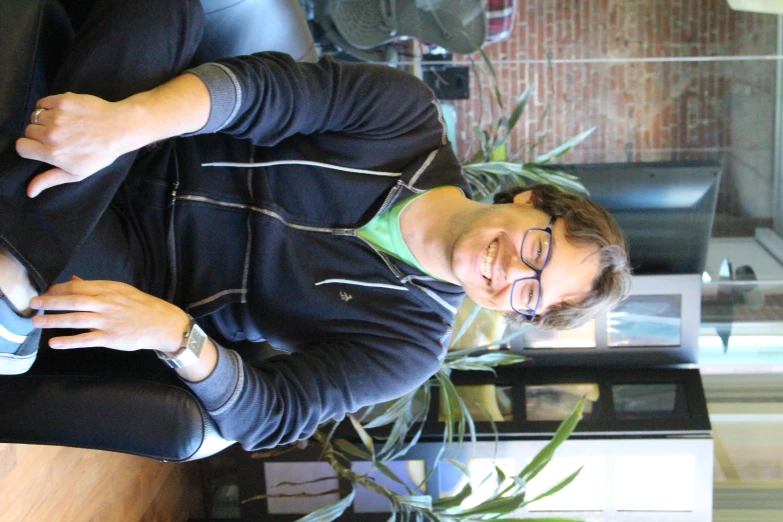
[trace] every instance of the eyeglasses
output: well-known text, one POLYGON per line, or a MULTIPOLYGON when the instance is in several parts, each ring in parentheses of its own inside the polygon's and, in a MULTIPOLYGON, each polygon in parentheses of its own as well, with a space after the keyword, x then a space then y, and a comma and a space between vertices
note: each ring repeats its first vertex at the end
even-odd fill
POLYGON ((540 279, 542 271, 546 266, 550 258, 552 238, 552 227, 557 217, 552 217, 546 229, 531 228, 524 235, 520 251, 520 258, 523 263, 536 272, 533 277, 519 279, 514 282, 511 293, 511 308, 517 313, 532 321, 535 318, 541 298, 542 291, 540 279))

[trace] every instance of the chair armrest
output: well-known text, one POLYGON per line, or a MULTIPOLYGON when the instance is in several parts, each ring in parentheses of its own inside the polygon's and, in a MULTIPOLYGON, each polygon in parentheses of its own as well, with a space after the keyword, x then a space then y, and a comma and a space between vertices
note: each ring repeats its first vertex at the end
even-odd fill
POLYGON ((13 443, 58 445, 121 452, 167 461, 180 461, 193 460, 211 455, 227 447, 232 442, 223 440, 210 417, 189 390, 175 385, 136 379, 82 375, 22 375, 0 378, 0 442, 13 443))
POLYGON ((298 0, 201 0, 205 13, 205 28, 203 38, 194 58, 194 63, 198 64, 229 56, 240 56, 262 51, 277 51, 286 53, 299 61, 314 62, 318 60, 313 38, 310 32, 304 12, 298 0))

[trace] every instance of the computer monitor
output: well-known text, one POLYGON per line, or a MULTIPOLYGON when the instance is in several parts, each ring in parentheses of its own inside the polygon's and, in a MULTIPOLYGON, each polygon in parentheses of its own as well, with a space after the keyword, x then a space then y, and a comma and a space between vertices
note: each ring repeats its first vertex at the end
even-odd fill
POLYGON ((608 209, 617 220, 629 242, 632 269, 636 275, 702 273, 705 267, 708 246, 714 220, 721 169, 719 163, 714 161, 586 164, 557 166, 563 170, 578 176, 590 193, 591 199, 608 209))

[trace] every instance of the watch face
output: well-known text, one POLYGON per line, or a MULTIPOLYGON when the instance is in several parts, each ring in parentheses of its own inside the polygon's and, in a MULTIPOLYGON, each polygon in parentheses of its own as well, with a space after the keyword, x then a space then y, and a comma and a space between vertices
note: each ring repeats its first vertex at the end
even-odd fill
POLYGON ((186 345, 174 356, 170 357, 158 351, 158 357, 162 359, 170 368, 182 368, 198 363, 205 341, 209 338, 198 325, 194 322, 188 337, 186 345))
POLYGON ((196 359, 199 359, 204 344, 208 337, 198 325, 194 323, 188 341, 186 350, 190 352, 195 355, 196 359))

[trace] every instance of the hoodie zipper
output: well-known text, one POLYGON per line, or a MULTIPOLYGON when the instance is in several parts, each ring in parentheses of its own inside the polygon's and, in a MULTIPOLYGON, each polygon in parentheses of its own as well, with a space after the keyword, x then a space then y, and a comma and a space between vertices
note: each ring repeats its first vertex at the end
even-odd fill
POLYGON ((346 228, 336 228, 318 227, 302 225, 291 223, 286 220, 279 214, 273 211, 251 205, 225 202, 202 196, 188 195, 182 195, 175 198, 181 201, 192 201, 210 204, 223 207, 253 211, 273 218, 277 220, 287 227, 298 230, 321 233, 325 233, 346 236, 355 235, 354 230, 346 228))

